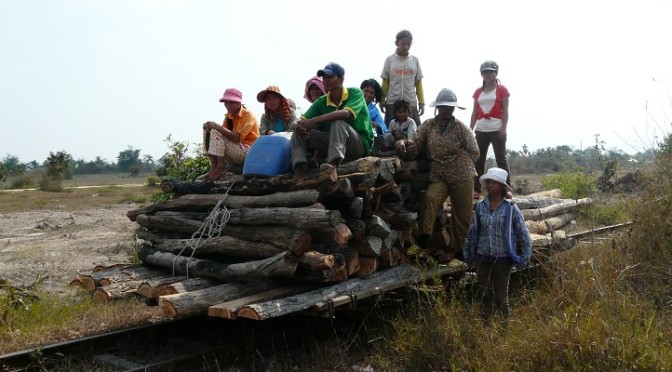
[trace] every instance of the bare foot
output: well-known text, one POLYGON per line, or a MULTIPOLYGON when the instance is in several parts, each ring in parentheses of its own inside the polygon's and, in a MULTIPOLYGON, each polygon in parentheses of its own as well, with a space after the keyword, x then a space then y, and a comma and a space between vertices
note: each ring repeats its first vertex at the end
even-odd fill
POLYGON ((219 180, 226 172, 226 169, 216 169, 211 172, 208 173, 206 177, 206 180, 213 181, 219 180))
POLYGON ((297 178, 302 178, 307 170, 307 163, 303 162, 301 163, 297 163, 294 167, 294 177, 297 178))

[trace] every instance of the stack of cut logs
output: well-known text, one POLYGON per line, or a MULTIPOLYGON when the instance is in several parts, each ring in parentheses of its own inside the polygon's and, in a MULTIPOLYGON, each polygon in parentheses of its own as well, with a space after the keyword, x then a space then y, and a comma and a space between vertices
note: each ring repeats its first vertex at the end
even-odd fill
POLYGON ((365 278, 381 268, 395 266, 405 259, 402 250, 412 244, 412 229, 417 220, 417 209, 428 179, 418 173, 418 161, 404 162, 397 157, 380 158, 366 157, 335 168, 326 166, 306 177, 299 178, 289 175, 266 178, 245 179, 239 176, 230 180, 204 183, 164 181, 161 188, 175 194, 174 199, 128 212, 128 217, 146 229, 138 230, 138 238, 146 242, 138 247, 138 256, 146 264, 169 268, 177 274, 221 280, 251 280, 269 278, 287 278, 318 282, 338 282, 354 277, 365 278), (221 232, 207 226, 203 239, 199 231, 219 203, 217 221, 227 221, 221 232), (217 236, 205 240, 206 235, 217 236))
POLYGON ((522 214, 526 221, 526 225, 531 234, 534 256, 538 261, 555 253, 572 248, 578 242, 561 229, 576 218, 576 212, 578 208, 588 205, 593 201, 589 198, 577 199, 562 199, 560 190, 554 189, 524 196, 514 197, 514 201, 521 210, 522 214))
MULTIPOLYGON (((207 183, 163 182, 161 188, 175 194, 175 199, 128 212, 128 217, 145 228, 137 232, 139 238, 147 242, 138 247, 138 256, 146 264, 169 268, 176 274, 220 280, 251 280, 269 278, 287 278, 318 282, 338 282, 354 277, 365 278, 381 268, 395 266, 408 260, 403 251, 413 244, 413 228, 416 224, 421 201, 429 181, 428 162, 420 160, 405 161, 395 156, 386 158, 368 157, 344 164, 337 168, 323 167, 318 173, 302 178, 286 175, 269 178, 237 179, 207 183), (208 227, 202 232, 205 218, 211 218, 215 205, 226 224, 220 232, 208 227)), ((575 218, 575 208, 591 203, 590 199, 560 199, 559 189, 514 199, 522 211, 538 251, 571 248, 576 242, 558 229, 575 218)), ((450 208, 447 204, 442 211, 437 211, 435 230, 431 243, 434 249, 442 252, 451 249, 448 228, 450 208)))
MULTIPOLYGON (((420 269, 401 263, 412 263, 404 251, 413 244, 413 228, 416 224, 421 201, 428 183, 428 165, 422 161, 403 161, 397 157, 368 157, 333 168, 324 167, 313 175, 301 178, 285 175, 269 178, 248 179, 238 176, 231 180, 203 183, 191 183, 167 180, 162 183, 162 189, 175 194, 174 199, 127 212, 128 217, 140 225, 138 255, 143 264, 95 268, 91 274, 80 274, 71 284, 93 291, 93 300, 106 302, 139 294, 151 301, 157 301, 166 315, 204 314, 228 318, 245 317, 260 319, 308 309, 315 311, 403 286, 424 276, 420 269), (219 231, 214 227, 224 221, 226 225, 219 231)), ((574 208, 590 203, 590 199, 561 199, 558 190, 513 198, 524 214, 533 237, 534 257, 540 257, 573 247, 575 241, 558 229, 574 218, 574 208)), ((438 250, 449 248, 448 224, 450 208, 448 204, 439 212, 432 244, 438 250)), ((467 267, 456 260, 440 268, 442 275, 460 275, 467 267)))

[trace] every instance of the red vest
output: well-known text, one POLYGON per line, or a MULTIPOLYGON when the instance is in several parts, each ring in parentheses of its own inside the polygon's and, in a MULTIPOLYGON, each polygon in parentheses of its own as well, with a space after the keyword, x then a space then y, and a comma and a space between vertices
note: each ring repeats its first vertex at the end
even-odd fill
MULTIPOLYGON (((476 105, 477 109, 477 120, 494 118, 503 119, 503 98, 509 95, 508 91, 502 84, 498 84, 495 90, 495 103, 492 109, 487 113, 484 112, 479 104, 476 105)), ((478 104, 478 98, 482 91, 482 87, 477 89, 473 96, 478 104)))

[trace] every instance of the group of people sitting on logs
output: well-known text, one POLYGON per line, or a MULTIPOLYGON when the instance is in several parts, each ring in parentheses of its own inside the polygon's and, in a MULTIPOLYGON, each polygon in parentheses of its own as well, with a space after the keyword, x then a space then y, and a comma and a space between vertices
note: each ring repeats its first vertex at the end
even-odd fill
MULTIPOLYGON (((302 116, 297 116, 295 103, 283 95, 278 86, 270 86, 257 94, 257 100, 264 104, 264 111, 259 122, 253 113, 242 104, 242 93, 236 88, 227 88, 219 101, 224 103, 227 113, 222 124, 210 121, 203 124, 204 152, 211 162, 211 170, 200 179, 211 181, 220 179, 227 171, 229 166, 242 166, 252 145, 260 136, 291 131, 291 163, 295 177, 301 177, 312 171, 313 162, 308 161, 310 155, 317 154, 333 167, 337 167, 341 162, 358 159, 369 155, 384 156, 398 155, 405 159, 409 147, 435 154, 448 151, 444 143, 437 149, 429 126, 423 132, 412 117, 413 111, 407 101, 399 100, 390 105, 394 112, 387 124, 376 107, 376 103, 381 101, 382 89, 375 79, 364 80, 359 88, 343 86, 345 70, 338 63, 330 63, 306 82, 304 97, 312 104, 302 116)), ((458 105, 455 94, 447 89, 442 89, 433 105, 437 108, 437 116, 424 122, 430 124, 438 120, 444 126, 455 127, 457 136, 464 144, 461 148, 469 158, 478 157, 479 151, 475 141, 467 141, 473 136, 468 128, 451 115, 455 107, 464 108, 458 105)), ((449 136, 449 132, 441 132, 442 137, 449 136)))

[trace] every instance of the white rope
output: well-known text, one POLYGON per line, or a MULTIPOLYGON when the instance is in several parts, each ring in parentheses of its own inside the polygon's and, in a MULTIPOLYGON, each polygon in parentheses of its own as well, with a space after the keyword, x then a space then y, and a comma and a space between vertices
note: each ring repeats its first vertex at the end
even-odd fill
POLYGON ((186 269, 186 277, 189 278, 189 264, 197 249, 201 247, 211 239, 221 236, 222 231, 230 219, 230 213, 227 208, 223 203, 227 197, 229 192, 235 183, 234 180, 227 190, 219 199, 216 205, 196 232, 190 238, 174 259, 172 267, 172 275, 175 276, 175 265, 177 260, 187 248, 191 248, 191 254, 187 260, 186 269))

